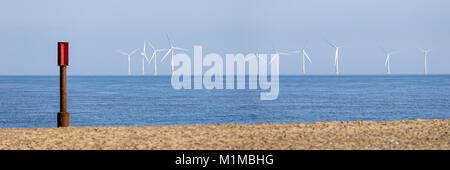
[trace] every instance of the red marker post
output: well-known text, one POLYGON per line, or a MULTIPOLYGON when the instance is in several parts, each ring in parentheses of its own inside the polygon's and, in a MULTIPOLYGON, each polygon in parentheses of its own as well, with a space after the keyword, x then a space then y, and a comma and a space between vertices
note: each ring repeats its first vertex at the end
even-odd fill
POLYGON ((69 119, 69 114, 67 111, 67 103, 66 82, 66 66, 68 66, 68 54, 69 54, 68 50, 68 46, 69 46, 68 42, 58 42, 58 64, 60 67, 60 112, 58 112, 57 117, 57 127, 69 127, 70 122, 69 119))

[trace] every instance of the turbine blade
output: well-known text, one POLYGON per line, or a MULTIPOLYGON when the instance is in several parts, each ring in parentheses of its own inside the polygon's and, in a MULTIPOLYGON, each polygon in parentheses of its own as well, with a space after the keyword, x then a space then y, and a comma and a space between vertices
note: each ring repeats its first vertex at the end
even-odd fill
POLYGON ((385 64, 385 68, 387 66, 389 58, 389 56, 387 56, 386 59, 385 64))
POLYGON ((129 55, 130 55, 130 56, 134 54, 138 49, 133 50, 129 55))
POLYGON ((154 50, 155 50, 154 46, 152 45, 150 41, 148 41, 149 46, 154 50))
POLYGON ((389 53, 390 55, 394 54, 398 54, 400 52, 397 50, 389 53))
POLYGON ((167 52, 162 58, 160 62, 163 62, 165 59, 170 53, 172 49, 169 49, 167 52))
POLYGON ((143 50, 144 54, 146 50, 146 44, 144 40, 144 45, 143 50))
POLYGON ((188 50, 184 48, 174 47, 173 48, 173 49, 185 51, 189 51, 188 50))
POLYGON ((427 53, 431 52, 431 49, 423 49, 419 48, 423 53, 427 53))
POLYGON ((312 64, 312 62, 309 56, 306 52, 307 51, 303 51, 306 57, 311 64, 312 64))
POLYGON ((172 47, 172 44, 169 37, 167 33, 165 33, 167 39, 170 46, 172 47))
POLYGON ((124 55, 128 55, 128 54, 120 50, 118 50, 118 52, 124 55))
POLYGON ((325 40, 331 47, 338 48, 337 46, 332 43, 328 40, 325 39, 325 40))
POLYGON ((160 52, 165 51, 169 49, 158 49, 155 51, 160 52))
MULTIPOLYGON (((156 54, 156 52, 154 52, 152 56, 148 62, 149 63, 155 58, 156 54)), ((155 61, 156 63, 156 58, 155 61)))

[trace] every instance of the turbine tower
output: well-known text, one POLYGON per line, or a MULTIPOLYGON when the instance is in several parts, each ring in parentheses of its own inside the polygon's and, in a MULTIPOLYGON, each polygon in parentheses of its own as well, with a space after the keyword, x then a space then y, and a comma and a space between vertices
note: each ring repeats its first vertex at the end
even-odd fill
POLYGON ((427 65, 427 57, 429 52, 431 52, 431 49, 420 49, 424 54, 424 73, 425 75, 428 74, 427 65))
POLYGON ((145 59, 149 62, 149 60, 146 54, 146 44, 144 40, 144 44, 143 51, 141 54, 143 56, 142 61, 142 75, 145 75, 145 62, 144 58, 145 59))
POLYGON ((291 53, 300 54, 301 52, 302 56, 302 74, 305 75, 306 73, 305 68, 306 62, 305 58, 306 59, 312 64, 312 62, 308 54, 307 53, 305 48, 304 48, 299 51, 294 51, 291 53))
POLYGON ((154 67, 154 74, 156 77, 157 73, 157 63, 156 58, 157 52, 160 52, 168 50, 166 49, 155 49, 153 45, 152 45, 150 41, 148 41, 149 46, 151 47, 153 51, 152 56, 149 61, 149 63, 154 59, 155 59, 154 64, 155 64, 154 67))
POLYGON ((131 60, 131 56, 139 49, 137 49, 133 50, 131 53, 127 53, 119 50, 118 52, 122 54, 123 55, 129 56, 128 57, 128 75, 131 75, 130 64, 131 60))
POLYGON ((342 46, 338 46, 334 44, 330 43, 332 42, 327 41, 327 42, 330 46, 335 48, 336 52, 335 50, 335 59, 334 64, 336 68, 336 75, 339 75, 340 74, 339 69, 339 49, 343 47, 342 46))
POLYGON ((173 54, 175 50, 189 51, 186 49, 182 48, 173 46, 173 45, 170 40, 168 35, 166 33, 166 36, 168 40, 170 48, 168 50, 166 54, 162 57, 161 62, 164 61, 165 58, 170 54, 171 54, 171 73, 173 76, 174 72, 174 67, 173 54))

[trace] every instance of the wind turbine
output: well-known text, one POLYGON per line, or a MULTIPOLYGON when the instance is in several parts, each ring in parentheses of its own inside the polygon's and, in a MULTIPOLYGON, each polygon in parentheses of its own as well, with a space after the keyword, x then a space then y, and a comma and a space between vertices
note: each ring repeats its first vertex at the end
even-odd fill
POLYGON ((397 53, 397 51, 391 52, 389 52, 382 48, 382 49, 386 54, 385 68, 386 66, 387 68, 387 74, 391 74, 390 67, 390 59, 391 55, 397 53))
POLYGON ((272 64, 275 58, 279 57, 281 55, 290 55, 290 53, 282 52, 278 51, 275 47, 276 46, 272 45, 274 53, 274 57, 273 55, 270 62, 272 64))
POLYGON ((168 49, 155 49, 153 45, 152 45, 150 41, 148 41, 149 46, 151 47, 153 51, 152 56, 149 61, 149 63, 154 59, 155 59, 154 64, 155 64, 154 69, 155 69, 154 71, 154 75, 157 75, 157 65, 156 56, 157 52, 161 52, 166 50, 168 49))
POLYGON ((305 57, 312 65, 312 62, 309 56, 306 52, 306 50, 307 49, 303 48, 299 51, 294 51, 291 53, 301 53, 302 55, 302 74, 305 75, 306 73, 305 68, 306 62, 305 57))
MULTIPOLYGON (((267 65, 267 61, 263 58, 262 57, 261 55, 263 55, 257 52, 253 53, 256 55, 249 57, 249 60, 255 58, 256 57, 260 60, 257 62, 261 62, 262 61, 266 63, 267 65)), ((258 69, 256 72, 256 75, 258 75, 258 69)))
POLYGON ((149 60, 146 54, 146 44, 144 40, 144 44, 143 51, 141 54, 143 56, 142 61, 142 75, 145 75, 145 62, 144 58, 145 59, 149 62, 149 60))
POLYGON ((164 61, 165 58, 170 54, 171 54, 171 69, 172 67, 171 73, 173 76, 174 72, 174 65, 173 56, 174 50, 178 50, 187 51, 189 50, 182 48, 173 46, 173 45, 170 40, 168 35, 166 33, 166 36, 168 40, 170 47, 165 55, 162 57, 161 62, 164 61))
POLYGON ((336 52, 335 53, 335 59, 334 64, 336 67, 336 75, 339 75, 339 49, 343 47, 342 46, 338 46, 334 44, 333 44, 327 40, 327 42, 330 46, 335 48, 336 52))
POLYGON ((273 46, 272 45, 275 56, 271 58, 271 62, 270 60, 271 64, 277 56, 278 57, 281 55, 290 55, 290 53, 282 52, 279 51, 273 46))
POLYGON ((119 50, 118 52, 122 54, 123 55, 129 56, 128 57, 128 75, 131 75, 130 66, 131 59, 131 55, 132 55, 139 49, 137 49, 133 50, 131 53, 127 53, 119 50))
POLYGON ((421 50, 424 54, 424 74, 428 74, 427 67, 427 57, 429 52, 431 52, 431 49, 418 49, 421 50))

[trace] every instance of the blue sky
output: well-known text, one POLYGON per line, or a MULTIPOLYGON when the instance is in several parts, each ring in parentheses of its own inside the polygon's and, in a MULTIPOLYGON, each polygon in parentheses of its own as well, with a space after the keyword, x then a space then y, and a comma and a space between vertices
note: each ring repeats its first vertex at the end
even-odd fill
MULTIPOLYGON (((2 2, 0 6, 0 75, 55 75, 59 73, 56 64, 56 42, 61 41, 70 41, 70 62, 69 75, 127 75, 127 58, 119 54, 117 50, 131 51, 136 48, 142 48, 144 40, 151 40, 156 47, 167 48, 168 44, 165 35, 166 31, 177 46, 189 48, 191 57, 193 45, 203 45, 203 54, 213 52, 221 54, 232 53, 249 53, 258 50, 270 51, 272 44, 281 50, 296 50, 306 45, 314 65, 307 65, 307 72, 311 74, 334 74, 333 60, 334 50, 325 43, 324 38, 345 47, 341 51, 341 74, 385 74, 384 64, 385 56, 378 46, 393 50, 401 50, 398 54, 391 56, 391 69, 394 74, 421 74, 423 70, 423 56, 417 48, 432 48, 429 58, 429 72, 437 74, 450 74, 450 50, 450 0, 339 0, 276 0, 268 1, 245 0, 202 0, 114 1, 108 0, 89 1, 85 0, 75 1, 35 1, 15 0, 2 2)), ((300 56, 282 56, 280 60, 280 74, 299 74, 301 70, 300 56)), ((140 74, 141 56, 137 53, 132 60, 132 74, 140 74)), ((158 67, 159 74, 170 74, 170 64, 167 60, 158 67)), ((146 66, 147 74, 152 75, 153 63, 146 66)))

